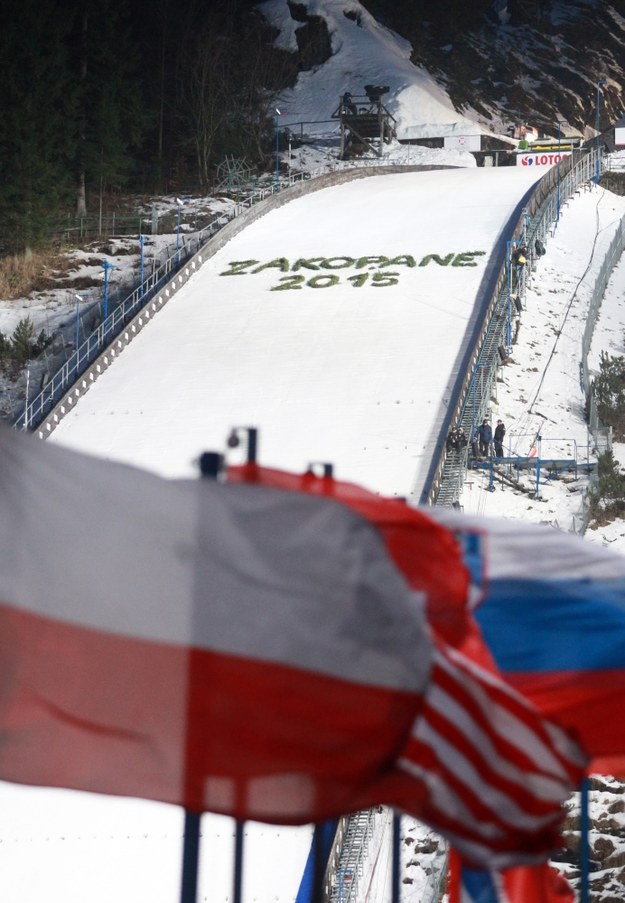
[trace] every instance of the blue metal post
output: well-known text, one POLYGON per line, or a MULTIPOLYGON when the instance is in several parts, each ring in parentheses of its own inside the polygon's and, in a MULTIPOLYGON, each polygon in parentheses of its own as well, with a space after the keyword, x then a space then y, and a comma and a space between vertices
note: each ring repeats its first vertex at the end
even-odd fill
POLYGON ((256 463, 257 459, 258 437, 258 432, 257 428, 249 427, 247 428, 247 459, 248 463, 256 463))
POLYGON ((601 128, 600 109, 600 88, 606 84, 606 79, 600 79, 597 83, 596 112, 596 164, 595 183, 598 184, 600 177, 600 132, 601 128))
MULTIPOLYGON (((199 855, 201 814, 185 809, 182 869, 181 892, 180 903, 196 903, 199 873, 199 855)), ((223 455, 216 452, 205 452, 200 456, 199 463, 200 473, 203 478, 217 479, 223 464, 223 455)))
POLYGON ((561 122, 559 119, 557 123, 558 127, 558 151, 557 174, 557 198, 556 221, 556 227, 559 222, 560 214, 560 174, 561 152, 561 122))
POLYGON ((539 493, 540 476, 541 462, 541 437, 539 434, 537 437, 537 449, 536 472, 536 496, 538 499, 539 493))
POLYGON ((104 287, 103 310, 103 321, 106 321, 108 314, 109 286, 109 272, 115 267, 106 260, 103 260, 102 265, 104 272, 104 287))
POLYGON ((243 857, 244 835, 244 824, 241 820, 236 822, 235 837, 234 866, 233 873, 233 903, 241 903, 242 899, 243 879, 243 857))
POLYGON ((144 293, 144 236, 141 232, 139 241, 140 247, 140 296, 143 297, 144 293))
POLYGON ((180 903, 196 903, 198 882, 199 868, 200 815, 186 809, 185 813, 181 892, 180 903))
POLYGON ((392 893, 391 895, 392 903, 399 903, 400 899, 400 833, 401 821, 399 815, 394 814, 392 825, 392 893))
POLYGON ((178 202, 177 206, 176 229, 176 252, 177 262, 179 262, 180 236, 181 205, 178 202))
POLYGON ((590 826, 589 813, 589 781, 586 776, 582 782, 580 790, 580 903, 588 903, 589 899, 589 872, 590 868, 589 855, 589 830, 590 826))
POLYGON ((279 118, 281 114, 279 109, 275 109, 276 114, 275 121, 276 150, 276 158, 275 181, 276 189, 279 184, 279 118))
POLYGON ((79 343, 80 321, 80 309, 79 304, 82 299, 79 295, 75 295, 76 305, 75 331, 75 347, 77 351, 79 343))

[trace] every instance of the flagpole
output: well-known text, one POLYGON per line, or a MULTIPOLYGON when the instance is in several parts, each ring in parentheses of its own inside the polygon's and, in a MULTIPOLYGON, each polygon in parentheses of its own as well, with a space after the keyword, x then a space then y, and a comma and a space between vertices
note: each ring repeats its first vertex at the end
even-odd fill
POLYGON ((185 816, 183 846, 182 878, 181 887, 181 903, 196 903, 197 895, 199 864, 200 814, 185 809, 185 816))
MULTIPOLYGON (((199 872, 199 855, 201 814, 186 809, 185 813, 183 847, 182 874, 180 903, 196 903, 199 872)), ((221 469, 223 461, 223 456, 215 452, 205 452, 200 456, 199 467, 202 478, 216 479, 221 469)))
POLYGON ((581 783, 580 794, 580 903, 589 903, 589 870, 590 866, 589 855, 589 831, 590 827, 589 812, 589 778, 585 776, 581 783))
POLYGON ((392 903, 399 903, 400 897, 400 825, 401 823, 399 814, 394 813, 392 824, 392 903))
POLYGON ((243 859, 243 854, 244 836, 243 832, 244 822, 236 820, 235 837, 234 865, 233 880, 233 903, 241 903, 242 897, 243 859))

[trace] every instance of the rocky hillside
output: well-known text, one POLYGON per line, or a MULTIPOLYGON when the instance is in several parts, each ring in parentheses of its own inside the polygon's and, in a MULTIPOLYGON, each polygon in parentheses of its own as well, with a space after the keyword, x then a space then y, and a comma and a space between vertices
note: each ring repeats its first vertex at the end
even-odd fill
MULTIPOLYGON (((356 16, 358 4, 366 8, 376 19, 408 40, 413 48, 411 62, 426 69, 448 93, 456 109, 495 132, 503 132, 511 122, 524 121, 553 136, 559 119, 564 130, 590 136, 596 125, 597 83, 605 78, 606 86, 601 88, 601 126, 606 127, 620 117, 625 107, 622 76, 625 69, 625 1, 583 0, 476 0, 470 3, 455 0, 363 0, 355 5, 346 1, 345 16, 356 16)), ((305 71, 322 63, 330 44, 323 37, 323 22, 318 15, 308 15, 307 2, 288 2, 292 15, 301 25, 300 68, 305 71)))

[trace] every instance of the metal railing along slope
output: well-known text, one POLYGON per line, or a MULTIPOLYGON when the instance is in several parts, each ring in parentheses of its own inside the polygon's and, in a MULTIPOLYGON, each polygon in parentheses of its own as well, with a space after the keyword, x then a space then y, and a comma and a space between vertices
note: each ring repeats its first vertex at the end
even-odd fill
POLYGON ((487 412, 502 358, 510 351, 511 323, 517 313, 515 299, 524 297, 527 275, 523 276, 519 284, 513 287, 510 257, 511 247, 518 242, 528 246, 528 260, 524 274, 531 272, 535 259, 535 241, 545 239, 556 220, 561 206, 583 185, 594 179, 596 170, 595 153, 593 149, 589 152, 577 152, 564 160, 560 170, 555 167, 547 173, 520 205, 504 233, 509 235, 509 239, 502 238, 496 250, 494 267, 486 275, 478 314, 449 402, 428 475, 419 500, 421 504, 451 506, 458 502, 466 473, 466 454, 446 456, 445 439, 452 425, 461 425, 469 438, 487 412))
MULTIPOLYGON (((135 316, 146 309, 146 322, 178 289, 185 281, 185 264, 195 256, 217 232, 256 203, 297 182, 309 177, 303 173, 300 178, 294 177, 287 182, 271 183, 265 186, 256 187, 234 205, 230 211, 216 215, 198 232, 184 239, 176 250, 125 298, 112 311, 49 379, 44 388, 32 399, 27 399, 22 412, 15 421, 15 428, 31 431, 37 429, 46 417, 106 349, 110 349, 110 354, 102 362, 102 370, 106 368, 118 352, 131 339, 130 334, 124 338, 123 333, 135 316)), ((70 395, 67 403, 71 405, 75 399, 70 395)), ((135 333, 142 325, 138 324, 133 327, 135 333)))
POLYGON ((239 228, 232 222, 256 208, 260 216, 266 209, 260 202, 282 204, 282 195, 275 197, 286 189, 284 202, 306 192, 365 175, 445 168, 440 166, 401 166, 387 165, 384 160, 373 161, 364 159, 359 165, 336 166, 332 171, 322 170, 300 174, 259 187, 254 187, 228 211, 215 216, 201 231, 186 239, 183 245, 139 285, 112 312, 70 356, 35 397, 27 399, 23 410, 13 423, 17 429, 36 431, 43 438, 47 437, 79 398, 147 323, 199 268, 209 256, 221 247, 219 233, 223 232, 223 243, 234 235, 232 229, 239 228))

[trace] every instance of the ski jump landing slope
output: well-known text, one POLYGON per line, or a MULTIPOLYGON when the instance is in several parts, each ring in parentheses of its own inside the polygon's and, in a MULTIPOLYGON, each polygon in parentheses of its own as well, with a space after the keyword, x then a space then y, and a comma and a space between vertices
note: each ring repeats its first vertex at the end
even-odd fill
MULTIPOLYGON (((508 237, 507 224, 536 177, 534 173, 510 168, 428 171, 369 177, 314 192, 275 209, 244 229, 206 263, 125 350, 60 423, 50 440, 96 455, 121 460, 174 478, 197 474, 195 460, 203 450, 222 450, 232 426, 257 426, 260 430, 260 461, 266 465, 302 470, 312 461, 333 462, 337 478, 358 482, 383 494, 406 496, 419 489, 445 412, 445 404, 493 248, 508 237)), ((156 803, 0 784, 0 897, 4 903, 83 903, 170 902, 179 898, 183 811, 156 803)), ((246 825, 245 903, 294 903, 310 842, 309 830, 246 825)), ((217 816, 203 817, 201 900, 230 899, 233 823, 217 816)))
POLYGON ((97 455, 120 459, 172 477, 193 476, 200 452, 222 449, 232 426, 258 427, 262 464, 301 471, 311 462, 332 462, 338 479, 354 481, 382 494, 418 498, 442 423, 467 332, 494 247, 508 236, 509 221, 538 175, 523 168, 467 168, 375 175, 315 191, 268 212, 233 238, 201 268, 108 369, 54 431, 51 439, 97 455))

